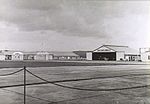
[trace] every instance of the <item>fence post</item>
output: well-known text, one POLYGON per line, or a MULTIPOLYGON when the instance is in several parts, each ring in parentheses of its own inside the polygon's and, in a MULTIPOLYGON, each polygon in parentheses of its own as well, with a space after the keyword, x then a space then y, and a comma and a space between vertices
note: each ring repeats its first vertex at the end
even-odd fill
POLYGON ((26 66, 24 66, 24 104, 26 104, 26 66))

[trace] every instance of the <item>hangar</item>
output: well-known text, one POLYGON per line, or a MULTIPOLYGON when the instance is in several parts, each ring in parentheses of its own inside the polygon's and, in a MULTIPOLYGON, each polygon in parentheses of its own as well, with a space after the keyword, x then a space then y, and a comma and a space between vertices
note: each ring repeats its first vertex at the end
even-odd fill
POLYGON ((113 61, 117 61, 121 60, 130 61, 138 61, 140 58, 139 52, 138 51, 131 48, 127 46, 110 45, 109 45, 102 45, 102 46, 94 50, 95 51, 87 52, 86 56, 87 54, 87 60, 98 60, 113 61))
POLYGON ((53 60, 79 60, 80 58, 80 56, 72 52, 68 52, 58 51, 54 51, 52 52, 48 52, 53 55, 53 60))

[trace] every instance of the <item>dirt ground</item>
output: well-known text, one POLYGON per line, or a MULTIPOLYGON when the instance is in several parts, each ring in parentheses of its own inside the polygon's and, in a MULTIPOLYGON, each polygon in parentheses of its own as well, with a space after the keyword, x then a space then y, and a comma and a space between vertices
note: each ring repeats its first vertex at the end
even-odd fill
MULTIPOLYGON (((65 88, 50 84, 40 84, 42 85, 37 85, 27 86, 27 91, 26 104, 150 104, 150 90, 148 87, 144 88, 132 89, 125 90, 109 91, 88 91, 72 89, 65 88)), ((62 80, 67 79, 86 78, 101 77, 121 75, 138 74, 150 74, 150 65, 113 65, 109 66, 70 66, 48 67, 38 67, 30 68, 32 67, 27 67, 28 70, 37 75, 49 81, 51 81, 62 80)), ((79 88, 88 89, 102 89, 119 88, 137 86, 146 85, 150 85, 150 75, 144 75, 140 76, 126 76, 122 77, 100 78, 94 78, 96 79, 78 81, 64 82, 60 83, 60 84, 79 88)), ((13 87, 9 88, 1 88, 0 91, 0 104, 23 104, 23 87, 13 87)), ((23 83, 23 71, 16 74, 8 76, 0 76, 0 86, 16 84, 19 84, 23 83)), ((1 69, 0 70, 0 75, 7 73, 13 72, 19 69, 20 68, 3 68, 1 69)), ((27 83, 37 82, 41 82, 42 81, 38 79, 28 73, 27 74, 27 83)))
POLYGON ((0 68, 20 68, 24 66, 31 67, 50 67, 65 66, 97 66, 112 65, 145 65, 149 64, 150 66, 150 62, 145 62, 129 61, 95 61, 91 60, 93 61, 82 60, 78 61, 80 60, 76 61, 78 60, 75 61, 75 60, 70 61, 72 60, 66 61, 68 60, 58 60, 42 61, 28 60, 24 60, 22 61, 0 61, 0 68))

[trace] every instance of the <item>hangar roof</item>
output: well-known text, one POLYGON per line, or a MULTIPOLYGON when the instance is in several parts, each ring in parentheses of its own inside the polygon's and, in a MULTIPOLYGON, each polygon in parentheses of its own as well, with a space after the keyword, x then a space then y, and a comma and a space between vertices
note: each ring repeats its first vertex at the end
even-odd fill
POLYGON ((115 52, 124 52, 126 54, 139 54, 139 52, 138 51, 127 46, 123 46, 113 45, 102 45, 102 46, 94 50, 94 52, 105 52, 103 51, 107 52, 104 50, 109 49, 106 51, 115 52), (101 51, 101 49, 104 49, 104 48, 106 49, 101 51))
POLYGON ((48 53, 55 55, 53 56, 80 56, 72 52, 62 52, 58 51, 60 52, 56 51, 53 51, 48 53))

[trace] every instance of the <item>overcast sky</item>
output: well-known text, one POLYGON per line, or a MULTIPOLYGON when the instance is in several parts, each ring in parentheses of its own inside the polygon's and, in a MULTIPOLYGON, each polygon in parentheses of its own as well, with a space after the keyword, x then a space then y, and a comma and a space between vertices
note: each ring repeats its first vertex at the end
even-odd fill
POLYGON ((90 0, 0 0, 0 48, 3 49, 24 50, 28 51, 39 50, 47 50, 51 51, 57 50, 61 51, 80 50, 93 50, 103 44, 108 44, 127 45, 134 48, 138 49, 140 47, 150 47, 150 1, 117 1, 112 1, 90 0))

